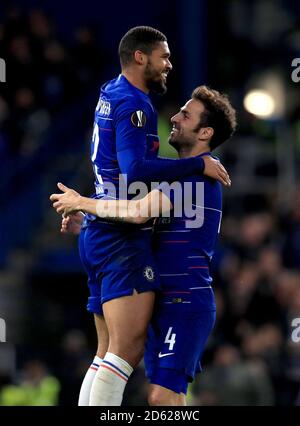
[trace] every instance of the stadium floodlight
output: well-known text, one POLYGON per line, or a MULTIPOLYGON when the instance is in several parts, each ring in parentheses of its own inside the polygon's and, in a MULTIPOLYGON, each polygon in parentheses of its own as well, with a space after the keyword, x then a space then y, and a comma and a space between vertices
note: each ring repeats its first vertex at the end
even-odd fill
POLYGON ((244 99, 244 106, 247 111, 259 117, 264 118, 269 118, 273 117, 275 110, 275 101, 271 95, 267 91, 261 90, 252 90, 247 93, 244 99))
MULTIPOLYGON (((280 209, 287 212, 291 206, 291 202, 296 182, 296 167, 294 141, 294 136, 287 119, 286 113, 288 105, 287 100, 288 91, 283 77, 277 69, 271 69, 261 73, 256 73, 251 77, 247 83, 244 100, 244 108, 249 112, 259 119, 268 122, 269 131, 272 131, 273 138, 272 150, 276 148, 272 155, 277 163, 278 172, 277 185, 277 194, 280 205, 280 209)), ((260 135, 262 140, 264 139, 263 135, 260 135)))

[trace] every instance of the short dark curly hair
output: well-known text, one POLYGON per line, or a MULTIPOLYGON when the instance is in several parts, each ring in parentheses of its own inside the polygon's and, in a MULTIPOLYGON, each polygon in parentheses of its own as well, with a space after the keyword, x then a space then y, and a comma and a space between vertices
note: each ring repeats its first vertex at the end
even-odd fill
POLYGON ((133 55, 136 50, 141 50, 144 54, 150 55, 152 51, 156 46, 160 42, 166 42, 167 40, 166 36, 163 33, 156 29, 148 26, 139 26, 130 29, 122 38, 119 45, 119 55, 122 68, 125 67, 133 61, 133 55))
POLYGON ((227 96, 204 85, 202 85, 194 89, 191 96, 194 99, 202 102, 205 108, 201 115, 199 124, 195 131, 197 131, 202 127, 211 127, 214 129, 214 133, 210 141, 210 147, 212 151, 219 146, 233 135, 237 125, 236 118, 236 111, 232 106, 227 96))

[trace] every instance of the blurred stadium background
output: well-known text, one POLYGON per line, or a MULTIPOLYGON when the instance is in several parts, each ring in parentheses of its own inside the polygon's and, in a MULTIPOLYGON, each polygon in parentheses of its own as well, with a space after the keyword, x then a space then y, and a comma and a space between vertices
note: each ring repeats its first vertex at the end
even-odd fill
MULTIPOLYGON (((209 341, 203 362, 205 370, 189 390, 189 403, 196 405, 300 405, 300 343, 292 340, 292 320, 300 317, 300 196, 299 173, 300 147, 300 84, 292 80, 292 60, 300 56, 300 3, 295 0, 164 0, 118 2, 112 7, 109 1, 85 0, 84 4, 71 2, 18 0, 14 2, 0 1, 0 57, 6 60, 6 83, 0 83, 0 156, 1 160, 0 195, 0 315, 6 322, 6 342, 0 343, 0 405, 76 405, 80 384, 96 348, 93 320, 85 309, 87 295, 86 280, 79 260, 75 238, 59 235, 60 221, 47 199, 59 180, 89 195, 92 191, 93 178, 88 156, 93 115, 101 84, 119 73, 117 49, 119 39, 131 26, 151 24, 167 34, 172 55, 173 72, 169 75, 168 94, 157 101, 163 155, 175 155, 165 143, 169 128, 169 118, 188 97, 194 86, 204 83, 228 94, 238 112, 239 127, 236 135, 218 154, 232 176, 232 188, 224 190, 224 213, 221 236, 214 262, 214 282, 218 311, 215 330, 209 341), (244 98, 253 89, 264 91, 265 99, 254 98, 245 109, 244 98)), ((142 364, 134 374, 126 393, 124 403, 134 405, 146 404, 146 383, 142 364)))

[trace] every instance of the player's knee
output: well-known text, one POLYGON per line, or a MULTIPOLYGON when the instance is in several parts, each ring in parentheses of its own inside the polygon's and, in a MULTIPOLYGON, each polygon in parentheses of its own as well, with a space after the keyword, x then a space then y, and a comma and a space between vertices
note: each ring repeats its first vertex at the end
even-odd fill
POLYGON ((178 405, 178 394, 176 394, 176 393, 160 387, 153 387, 150 391, 148 397, 148 402, 150 406, 174 406, 178 405))
POLYGON ((142 359, 143 357, 143 349, 135 347, 136 348, 131 348, 131 349, 123 347, 122 349, 120 346, 118 352, 117 350, 117 355, 124 359, 132 368, 136 368, 142 359))
POLYGON ((128 355, 129 363, 133 368, 137 367, 141 360, 142 360, 144 353, 144 340, 142 343, 142 341, 138 344, 134 345, 128 355))
POLYGON ((123 359, 130 364, 132 368, 135 368, 140 362, 143 356, 144 352, 145 339, 125 339, 121 338, 119 339, 111 339, 110 345, 108 351, 113 353, 117 355, 123 359))

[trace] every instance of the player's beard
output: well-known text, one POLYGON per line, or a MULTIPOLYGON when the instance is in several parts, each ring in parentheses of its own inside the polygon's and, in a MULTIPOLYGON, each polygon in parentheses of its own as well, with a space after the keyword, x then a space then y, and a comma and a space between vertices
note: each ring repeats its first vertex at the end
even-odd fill
POLYGON ((152 64, 149 60, 146 66, 144 75, 146 84, 149 91, 153 92, 157 94, 165 94, 167 90, 167 87, 162 78, 162 71, 160 72, 155 69, 152 64))
POLYGON ((194 146, 194 141, 195 140, 191 139, 185 135, 181 134, 174 137, 170 136, 169 135, 168 142, 179 154, 181 152, 179 151, 190 149, 194 146))

